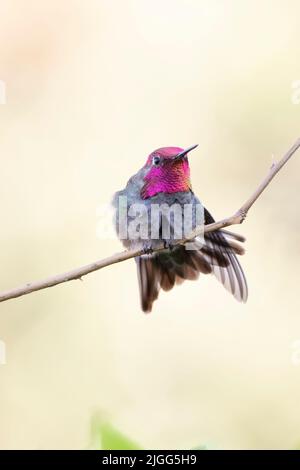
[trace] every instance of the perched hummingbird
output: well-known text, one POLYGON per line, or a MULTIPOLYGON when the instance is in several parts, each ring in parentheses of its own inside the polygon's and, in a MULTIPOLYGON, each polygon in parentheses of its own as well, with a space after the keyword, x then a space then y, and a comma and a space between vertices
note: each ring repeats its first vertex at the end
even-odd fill
MULTIPOLYGON (((196 216, 196 208, 202 208, 202 224, 214 223, 214 219, 202 205, 192 190, 188 157, 189 152, 198 146, 195 145, 186 149, 175 147, 166 147, 155 150, 148 156, 145 165, 133 176, 129 180, 125 188, 114 195, 113 204, 115 211, 115 223, 117 232, 126 248, 142 248, 145 254, 136 258, 142 311, 149 313, 152 309, 152 304, 157 299, 161 287, 165 291, 171 290, 175 284, 179 284, 186 280, 196 280, 200 273, 207 274, 212 273, 238 301, 246 302, 248 295, 248 290, 245 276, 236 255, 244 254, 243 248, 235 240, 236 236, 230 232, 221 230, 204 234, 203 240, 195 239, 193 249, 189 249, 184 245, 173 245, 175 237, 175 216, 171 214, 167 221, 169 225, 169 234, 165 235, 161 229, 166 218, 164 214, 160 213, 155 237, 153 237, 153 228, 144 230, 133 236, 128 228, 132 222, 135 228, 145 222, 145 214, 152 222, 153 207, 168 207, 179 206, 185 215, 185 208, 189 205, 193 208, 189 215, 190 229, 194 229, 199 223, 196 216), (166 250, 156 253, 151 250, 164 242, 166 250), (143 215, 137 216, 137 211, 131 208, 145 209, 143 215)), ((184 214, 179 224, 183 224, 184 214)))

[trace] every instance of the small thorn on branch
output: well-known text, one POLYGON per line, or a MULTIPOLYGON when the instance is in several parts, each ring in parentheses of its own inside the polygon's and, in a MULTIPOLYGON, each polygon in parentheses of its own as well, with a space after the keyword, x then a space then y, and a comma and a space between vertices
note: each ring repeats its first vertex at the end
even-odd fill
POLYGON ((276 161, 273 161, 270 168, 271 170, 275 168, 273 167, 276 167, 277 163, 276 161))

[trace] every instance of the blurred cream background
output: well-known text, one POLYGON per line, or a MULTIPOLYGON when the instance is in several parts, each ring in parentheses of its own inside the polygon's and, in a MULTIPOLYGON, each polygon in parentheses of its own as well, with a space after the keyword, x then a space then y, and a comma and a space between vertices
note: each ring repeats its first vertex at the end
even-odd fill
MULTIPOLYGON (((26 0, 1 1, 0 28, 0 79, 7 83, 7 104, 0 106, 1 137, 0 142, 1 169, 0 176, 1 224, 0 285, 3 290, 102 258, 122 249, 118 241, 96 239, 97 207, 110 201, 114 191, 120 189, 143 164, 148 152, 160 146, 201 144, 190 158, 193 188, 217 219, 232 214, 248 197, 273 163, 300 135, 300 106, 292 102, 292 83, 300 78, 299 49, 299 1, 101 0, 26 0)), ((294 342, 300 339, 299 271, 299 151, 255 205, 244 225, 236 230, 247 236, 247 253, 241 261, 248 277, 250 296, 246 306, 239 304, 210 276, 188 283, 159 298, 151 315, 145 317, 140 310, 134 261, 124 262, 85 277, 83 282, 73 282, 1 304, 0 339, 6 342, 7 365, 0 365, 0 448, 83 448, 88 446, 90 419, 95 410, 101 413, 119 429, 146 448, 190 448, 205 444, 219 448, 294 448, 300 444, 300 372, 294 342)))

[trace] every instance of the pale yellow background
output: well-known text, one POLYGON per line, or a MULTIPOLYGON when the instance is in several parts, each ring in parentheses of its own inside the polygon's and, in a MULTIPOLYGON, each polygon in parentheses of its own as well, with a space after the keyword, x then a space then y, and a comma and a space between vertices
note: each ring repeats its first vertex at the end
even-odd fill
MULTIPOLYGON (((293 104, 292 82, 300 79, 299 1, 99 0, 0 0, 0 79, 7 83, 7 105, 0 105, 0 202, 1 206, 0 283, 1 290, 73 268, 119 251, 119 241, 96 239, 97 206, 109 202, 114 191, 123 187, 130 175, 141 167, 149 151, 164 145, 187 146, 199 142, 199 147, 190 157, 193 188, 217 219, 231 214, 249 195, 271 166, 300 134, 300 104, 293 104)), ((100 412, 120 430, 146 448, 190 448, 205 444, 219 448, 294 448, 300 444, 300 365, 293 364, 294 342, 300 339, 299 269, 299 152, 256 204, 244 225, 237 229, 247 237, 247 253, 242 260, 251 292, 246 306, 237 303, 211 276, 161 295, 150 317, 140 312, 134 261, 115 265, 76 281, 1 304, 0 339, 6 342, 7 364, 0 366, 0 448, 87 448, 92 413, 100 412)))

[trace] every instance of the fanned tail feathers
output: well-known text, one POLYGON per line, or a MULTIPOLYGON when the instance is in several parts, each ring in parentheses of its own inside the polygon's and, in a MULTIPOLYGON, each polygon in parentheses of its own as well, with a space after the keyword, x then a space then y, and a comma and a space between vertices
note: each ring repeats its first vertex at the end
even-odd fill
MULTIPOLYGON (((235 298, 241 302, 246 302, 248 295, 248 288, 245 276, 236 255, 241 255, 245 252, 243 248, 230 234, 230 232, 224 233, 220 231, 206 233, 204 239, 204 244, 199 244, 199 249, 193 250, 187 250, 185 246, 177 246, 170 252, 166 252, 150 255, 141 256, 136 259, 140 293, 142 310, 145 312, 151 312, 153 302, 157 299, 161 288, 165 291, 171 290, 175 284, 180 284, 185 280, 196 280, 201 272, 203 274, 208 274, 212 273, 235 298)), ((212 223, 214 220, 207 211, 205 211, 206 223, 212 223)))

